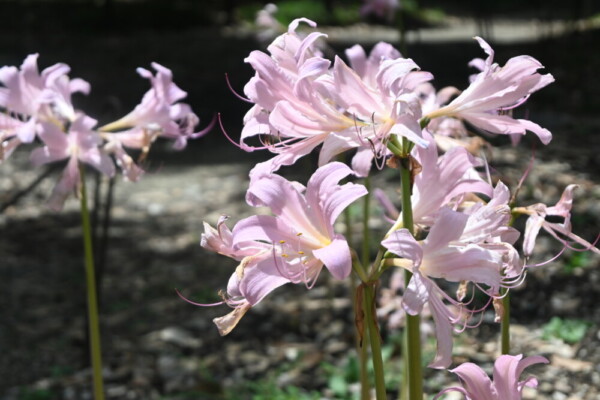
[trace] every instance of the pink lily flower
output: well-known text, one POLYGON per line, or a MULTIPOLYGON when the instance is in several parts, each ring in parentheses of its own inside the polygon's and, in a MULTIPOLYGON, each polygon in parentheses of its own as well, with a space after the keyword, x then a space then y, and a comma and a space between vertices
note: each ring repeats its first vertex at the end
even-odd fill
MULTIPOLYGON (((270 55, 254 50, 245 60, 256 70, 256 74, 244 88, 245 94, 254 105, 246 114, 239 147, 247 151, 266 149, 277 154, 273 159, 258 165, 251 173, 252 177, 277 171, 280 166, 293 164, 297 159, 311 152, 316 146, 336 140, 329 133, 354 129, 355 121, 328 99, 325 83, 328 79, 330 62, 322 57, 315 44, 317 40, 325 35, 318 32, 312 32, 304 38, 300 37, 296 30, 301 21, 312 27, 316 26, 315 22, 302 18, 294 20, 289 26, 288 32, 276 38, 268 48, 270 55), (275 138, 259 147, 252 146, 246 143, 250 138, 266 136, 275 138)), ((323 151, 318 164, 323 165, 334 156, 323 151)))
POLYGON ((526 257, 530 257, 534 251, 535 242, 540 230, 543 229, 560 242, 574 250, 590 250, 599 255, 600 251, 595 245, 590 243, 572 232, 571 219, 571 210, 573 202, 573 192, 579 185, 572 184, 567 186, 563 192, 559 201, 554 206, 549 207, 542 203, 535 204, 527 207, 516 208, 515 211, 529 215, 525 229, 523 245, 523 252, 526 257), (555 216, 564 218, 562 223, 545 221, 547 216, 555 216), (577 249, 570 246, 564 238, 568 239, 583 246, 583 249, 577 249))
POLYGON ((468 400, 521 400, 524 387, 529 387, 536 388, 538 383, 536 377, 530 377, 521 381, 519 379, 524 370, 528 367, 535 364, 547 364, 548 360, 541 356, 531 356, 523 359, 522 355, 510 356, 512 355, 502 355, 494 362, 493 378, 493 382, 488 376, 480 367, 472 363, 464 363, 449 371, 459 376, 462 386, 451 387, 444 390, 434 397, 435 400, 444 394, 452 391, 461 392, 468 400))
MULTIPOLYGON (((344 144, 336 143, 337 153, 352 148, 357 148, 358 152, 353 162, 353 167, 361 177, 368 174, 373 158, 383 158, 388 154, 387 143, 391 135, 403 136, 420 147, 428 147, 428 142, 424 139, 418 122, 421 116, 421 107, 415 89, 418 85, 433 78, 431 74, 423 71, 410 59, 399 58, 395 59, 380 58, 375 76, 371 57, 367 60, 357 48, 351 48, 352 62, 362 67, 361 71, 366 75, 362 77, 340 59, 336 57, 333 69, 332 85, 329 91, 332 99, 350 115, 355 119, 354 129, 350 130, 343 135, 344 144)), ((376 54, 386 48, 375 48, 376 54)))
POLYGON ((76 92, 89 93, 90 87, 88 83, 80 79, 69 80, 67 75, 70 70, 69 66, 61 63, 48 67, 39 73, 37 63, 38 54, 30 54, 24 61, 20 69, 13 66, 7 66, 0 68, 0 82, 6 87, 0 88, 0 107, 4 108, 10 115, 18 117, 8 127, 1 121, 2 128, 9 132, 4 139, 15 136, 23 143, 31 143, 35 137, 37 123, 45 121, 57 123, 72 122, 76 117, 71 101, 71 94, 76 92), (18 120, 18 124, 13 123, 18 120))
POLYGON ((39 136, 46 146, 34 150, 31 154, 31 161, 36 166, 65 159, 69 160, 60 180, 54 188, 49 201, 49 207, 57 211, 61 210, 68 195, 78 187, 80 177, 79 168, 79 162, 87 163, 108 176, 113 176, 115 171, 111 158, 100 150, 101 138, 92 128, 96 125, 96 120, 79 113, 69 128, 68 133, 64 133, 58 126, 47 122, 40 123, 39 136))
POLYGON ((186 147, 188 139, 193 139, 203 136, 212 128, 212 123, 206 128, 198 132, 194 132, 195 126, 199 123, 199 119, 192 111, 189 105, 177 102, 188 94, 173 83, 171 70, 157 63, 151 63, 152 67, 156 70, 156 75, 143 68, 136 69, 139 75, 149 80, 152 87, 143 97, 141 103, 131 112, 117 121, 103 126, 99 129, 106 132, 129 128, 123 132, 112 134, 110 140, 119 140, 125 147, 144 149, 148 149, 151 144, 158 136, 175 140, 174 148, 180 150, 186 147))
POLYGON ((553 82, 555 78, 550 74, 541 74, 536 72, 544 66, 537 60, 528 56, 521 56, 512 58, 502 67, 493 62, 494 51, 483 39, 475 37, 488 56, 484 63, 482 72, 475 77, 469 87, 447 105, 426 115, 430 119, 445 116, 458 118, 464 120, 486 132, 497 134, 524 135, 526 131, 530 131, 537 135, 544 144, 548 144, 551 140, 552 136, 550 132, 531 121, 523 119, 514 119, 505 113, 524 102, 534 92, 553 82))
POLYGON ((258 51, 252 52, 246 60, 258 71, 245 88, 245 93, 255 105, 246 115, 240 147, 248 151, 266 148, 277 154, 274 158, 257 166, 251 173, 252 177, 273 172, 283 165, 290 165, 322 144, 319 157, 319 166, 327 163, 337 154, 352 149, 359 149, 353 161, 354 170, 361 176, 367 176, 375 153, 379 159, 388 155, 386 144, 391 134, 403 136, 421 146, 426 146, 418 121, 421 115, 418 99, 412 91, 419 83, 431 79, 431 74, 414 70, 419 68, 412 60, 384 58, 400 56, 391 46, 380 45, 369 58, 357 48, 351 49, 352 62, 360 67, 366 81, 337 57, 331 70, 329 61, 322 58, 315 46, 315 41, 324 35, 316 31, 301 40, 295 31, 301 20, 314 27, 314 22, 304 19, 293 21, 287 33, 277 38, 269 48, 271 56, 258 51), (246 142, 249 138, 265 134, 276 138, 276 142, 260 147, 249 146, 246 142), (383 57, 375 60, 377 54, 383 57))
MULTIPOLYGON (((512 274, 503 278, 502 271, 522 271, 521 265, 509 265, 517 261, 512 256, 517 252, 508 250, 509 244, 494 245, 494 238, 501 232, 498 221, 505 218, 502 214, 491 216, 489 212, 475 212, 470 215, 442 208, 426 239, 420 245, 406 229, 396 230, 381 243, 389 250, 403 259, 394 259, 392 264, 408 270, 414 273, 403 296, 403 307, 408 314, 417 315, 422 311, 424 305, 428 303, 436 325, 437 351, 436 357, 429 366, 433 368, 446 368, 451 363, 452 347, 452 325, 461 325, 461 330, 468 326, 468 321, 474 311, 466 310, 464 304, 451 298, 440 289, 433 279, 443 279, 453 282, 472 282, 491 296, 498 295, 500 287, 512 284, 515 278, 512 274), (444 299, 456 307, 450 310, 445 304, 444 299), (482 289, 481 284, 486 285, 489 289, 482 289)), ((497 208, 492 204, 489 209, 497 208)))
POLYGON ((481 178, 475 167, 482 165, 479 161, 469 154, 467 150, 461 147, 451 149, 445 154, 438 157, 438 153, 434 138, 425 130, 422 136, 429 141, 429 146, 425 148, 416 147, 414 153, 415 157, 422 166, 422 171, 415 178, 411 200, 413 207, 413 218, 416 225, 431 226, 435 219, 439 210, 444 206, 456 201, 468 193, 479 193, 491 197, 493 193, 493 187, 481 178))
POLYGON ((344 279, 350 274, 352 266, 351 253, 345 238, 334 231, 334 222, 345 207, 367 193, 364 186, 350 183, 339 185, 338 181, 353 173, 348 166, 335 162, 319 168, 310 179, 306 188, 296 182, 290 182, 277 175, 263 176, 252 182, 246 197, 252 206, 268 206, 275 216, 262 215, 249 217, 238 222, 231 233, 222 224, 216 229, 208 229, 203 236, 204 247, 242 261, 228 283, 226 303, 235 308, 230 314, 213 320, 222 335, 229 333, 249 308, 260 302, 265 296, 278 287, 287 283, 304 283, 309 289, 313 286, 324 265, 336 279, 344 279))

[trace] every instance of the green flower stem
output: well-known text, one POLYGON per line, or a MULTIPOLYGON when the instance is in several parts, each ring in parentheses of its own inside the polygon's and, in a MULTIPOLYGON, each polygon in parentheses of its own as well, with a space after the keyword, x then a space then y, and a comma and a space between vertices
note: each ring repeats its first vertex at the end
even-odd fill
POLYGON ((104 396, 102 372, 102 361, 97 298, 92 241, 92 233, 87 202, 87 198, 84 167, 80 164, 79 168, 81 184, 81 194, 80 199, 84 249, 87 292, 88 316, 90 344, 90 351, 92 363, 94 395, 94 400, 104 400, 104 396))
POLYGON ((371 351, 375 377, 376 400, 387 400, 385 385, 384 372, 380 336, 374 311, 375 293, 374 284, 364 284, 364 305, 365 321, 367 326, 371 347, 371 351))
POLYGON ((501 294, 505 296, 502 298, 503 310, 502 318, 501 323, 501 353, 504 355, 510 354, 510 293, 508 289, 502 287, 501 294))
MULTIPOLYGON (((370 249, 371 237, 369 228, 370 210, 371 189, 371 185, 370 178, 367 176, 364 180, 364 185, 367 190, 367 194, 364 196, 363 209, 363 237, 361 253, 361 261, 363 266, 368 266, 370 259, 370 249)), ((377 267, 374 264, 373 268, 377 267)))
MULTIPOLYGON (((408 371, 409 399, 414 400, 421 400, 423 397, 423 383, 421 361, 420 315, 413 316, 408 314, 406 315, 405 342, 405 369, 408 371)), ((410 159, 407 157, 402 157, 399 164, 401 178, 403 227, 407 229, 414 235, 414 228, 411 199, 412 186, 411 182, 410 159)), ((412 276, 411 272, 405 271, 405 282, 407 287, 412 276)))
MULTIPOLYGON (((361 400, 370 400, 370 383, 367 365, 368 361, 368 346, 364 338, 361 340, 361 334, 357 329, 356 334, 355 343, 359 365, 359 373, 361 388, 361 400)), ((351 289, 352 301, 355 315, 358 315, 359 311, 358 307, 364 307, 364 303, 359 305, 356 301, 357 296, 357 292, 356 288, 358 284, 355 274, 351 274, 351 289)), ((344 210, 346 230, 346 238, 349 243, 352 243, 352 222, 349 207, 344 210)), ((357 263, 353 263, 355 266, 355 271, 362 271, 357 273, 357 275, 361 273, 366 280, 366 275, 362 266, 357 263)))
MULTIPOLYGON (((501 354, 506 355, 510 354, 510 291, 506 288, 501 288, 500 294, 503 295, 502 300, 502 306, 503 310, 501 322, 501 354)), ((511 201, 511 217, 507 226, 512 226, 517 218, 522 214, 523 208, 515 208, 514 205, 516 194, 516 192, 511 201)))

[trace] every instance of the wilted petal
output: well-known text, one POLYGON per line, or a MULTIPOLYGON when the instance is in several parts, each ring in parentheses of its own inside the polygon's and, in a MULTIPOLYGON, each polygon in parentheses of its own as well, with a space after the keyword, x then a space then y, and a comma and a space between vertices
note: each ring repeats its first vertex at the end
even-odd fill
POLYGON ((222 317, 214 318, 213 321, 217 327, 219 332, 222 337, 230 333, 235 327, 248 310, 252 307, 247 303, 237 307, 232 311, 228 314, 222 317))

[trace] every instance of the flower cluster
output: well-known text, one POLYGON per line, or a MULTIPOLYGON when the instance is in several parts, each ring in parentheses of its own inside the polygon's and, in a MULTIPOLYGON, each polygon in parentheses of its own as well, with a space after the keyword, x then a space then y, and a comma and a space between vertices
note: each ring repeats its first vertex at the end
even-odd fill
MULTIPOLYGON (((475 38, 488 58, 474 60, 469 64, 479 70, 464 90, 449 87, 438 90, 431 83, 434 77, 387 43, 377 43, 369 54, 358 44, 346 50, 347 63, 337 56, 331 61, 324 56, 320 46, 325 35, 314 31, 303 36, 298 30, 301 22, 314 29, 315 23, 304 18, 292 21, 287 32, 274 39, 265 52, 255 50, 245 60, 256 72, 243 90, 252 106, 245 116, 239 147, 246 151, 269 150, 274 156, 252 168, 246 200, 251 207, 270 207, 273 216, 257 215, 241 220, 230 231, 222 217, 215 229, 206 223, 201 246, 239 261, 221 301, 234 309, 228 314, 214 320, 221 334, 228 334, 251 307, 280 285, 301 282, 311 289, 324 265, 336 279, 344 279, 354 270, 365 288, 372 288, 383 273, 392 267, 394 287, 399 288, 406 270, 409 278, 399 302, 387 291, 385 313, 421 314, 426 307, 434 321, 438 352, 429 367, 448 368, 452 362, 452 333, 477 325, 477 316, 493 303, 499 321, 503 316, 502 299, 507 291, 523 282, 539 231, 543 228, 570 249, 599 251, 595 246, 571 232, 570 215, 574 185, 567 187, 560 201, 552 207, 541 204, 517 208, 508 186, 482 173, 490 170, 476 150, 491 135, 506 135, 515 145, 526 132, 531 132, 545 145, 553 139, 550 132, 532 121, 514 117, 512 112, 534 93, 554 81, 553 75, 541 73, 542 63, 527 55, 509 59, 502 67, 494 62, 494 51, 482 38, 475 38), (381 191, 376 193, 388 210, 390 225, 373 265, 361 265, 345 238, 334 230, 334 222, 344 208, 368 193, 364 185, 339 182, 348 176, 366 177, 372 173, 373 165, 409 171, 410 179, 403 182, 403 209, 398 212, 381 191), (319 148, 318 167, 305 186, 276 175, 276 171, 319 148), (521 233, 511 226, 513 218, 521 214, 529 216, 521 252, 516 244, 521 233), (485 307, 473 307, 468 292, 480 291, 489 299, 485 307), (348 151, 354 152, 350 167, 333 159, 348 151), (548 215, 563 217, 564 223, 546 222, 548 215), (449 285, 459 288, 454 296, 447 293, 449 285)), ((521 389, 532 381, 518 382, 518 376, 527 365, 545 361, 542 357, 525 358, 504 356, 497 360, 494 384, 475 367, 467 363, 452 370, 465 382, 464 394, 473 399, 519 398, 521 389)))
POLYGON ((60 210, 69 194, 77 188, 80 177, 79 163, 87 163, 108 177, 115 174, 115 164, 122 169, 125 178, 136 182, 144 171, 124 149, 141 150, 143 158, 156 138, 161 137, 173 140, 175 149, 184 149, 188 139, 200 137, 211 129, 212 124, 203 130, 194 132, 199 120, 188 105, 180 102, 187 94, 172 82, 172 74, 170 70, 156 63, 152 64, 157 74, 142 68, 137 69, 139 74, 150 81, 151 88, 132 112, 115 122, 96 129, 97 121, 74 107, 71 98, 74 93, 89 94, 91 85, 81 79, 70 79, 68 75, 70 68, 65 64, 59 63, 44 69, 40 74, 37 64, 38 54, 32 54, 26 58, 20 68, 9 66, 0 68, 0 125, 0 162, 6 160, 20 144, 33 144, 39 140, 43 145, 31 151, 31 161, 36 166, 61 160, 68 160, 67 165, 49 200, 51 209, 60 210))

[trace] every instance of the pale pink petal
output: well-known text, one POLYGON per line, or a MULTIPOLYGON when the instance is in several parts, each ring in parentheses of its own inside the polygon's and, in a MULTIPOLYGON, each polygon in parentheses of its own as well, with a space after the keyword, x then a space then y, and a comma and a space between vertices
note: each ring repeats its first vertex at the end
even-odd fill
POLYGON ((423 256, 423 250, 419 244, 414 238, 412 234, 406 229, 400 229, 395 231, 387 238, 380 243, 391 252, 402 258, 404 258, 412 260, 415 267, 418 267, 421 263, 423 256))
POLYGON ((64 150, 55 150, 48 147, 41 148, 37 148, 32 151, 30 155, 30 160, 35 167, 67 158, 70 155, 64 150))
POLYGON ((79 154, 79 159, 83 162, 88 164, 92 166, 105 175, 111 177, 115 175, 115 169, 114 164, 112 160, 108 155, 103 153, 97 148, 93 148, 79 154))
POLYGON ((490 379, 482 369, 473 363, 464 363, 449 371, 458 375, 465 389, 468 393, 470 398, 480 400, 494 400, 498 399, 492 383, 490 379))
POLYGON ((572 208, 573 202, 573 193, 579 186, 575 184, 569 184, 564 190, 559 201, 557 202, 555 206, 545 208, 548 215, 556 215, 561 216, 567 218, 570 214, 572 208))
POLYGON ((351 138, 347 136, 341 136, 335 133, 329 133, 324 141, 319 154, 319 160, 318 162, 319 166, 323 166, 332 160, 336 156, 350 149, 357 147, 355 141, 351 138))
POLYGON ((435 357, 427 366, 431 368, 442 369, 448 368, 452 361, 452 350, 453 346, 452 339, 453 331, 450 319, 452 317, 449 312, 447 307, 434 291, 428 297, 429 308, 435 324, 436 347, 437 349, 435 357))
POLYGON ((426 302, 430 301, 431 297, 431 283, 427 280, 417 271, 414 272, 406 289, 403 298, 402 305, 406 312, 411 315, 417 315, 421 313, 426 302))
POLYGON ((71 79, 69 83, 69 89, 70 93, 74 93, 78 92, 87 95, 90 93, 91 89, 91 85, 86 81, 80 78, 74 78, 76 79, 71 79))
MULTIPOLYGON (((250 172, 251 182, 260 177, 271 174, 283 166, 292 165, 297 160, 303 156, 310 153, 314 148, 321 144, 328 134, 325 134, 314 136, 290 145, 285 146, 285 148, 278 150, 279 154, 267 161, 257 164, 250 172)), ((250 201, 247 196, 247 201, 252 205, 250 201)))
POLYGON ((352 168, 356 176, 361 177, 367 177, 369 174, 373 160, 375 156, 373 149, 369 147, 362 147, 358 149, 351 162, 352 168))
POLYGON ((494 235, 496 235, 507 226, 510 219, 510 208, 508 204, 510 193, 508 189, 502 182, 498 182, 494 191, 494 197, 485 205, 481 205, 474 211, 469 210, 469 218, 462 235, 461 241, 475 243, 480 243, 494 235))
POLYGON ((472 244, 465 246, 453 246, 438 250, 434 253, 430 253, 426 243, 422 246, 425 254, 420 270, 427 276, 435 278, 441 278, 454 282, 469 281, 483 283, 493 288, 499 288, 500 283, 502 278, 500 272, 503 265, 503 260, 502 253, 484 248, 480 246, 472 244))
POLYGON ((369 116, 374 113, 385 114, 385 109, 379 98, 381 97, 374 90, 367 87, 358 75, 343 62, 340 58, 336 57, 333 69, 335 80, 337 98, 336 99, 341 105, 351 113, 369 116))
POLYGON ((31 118, 26 122, 17 126, 15 131, 16 135, 22 143, 30 143, 34 141, 36 132, 36 126, 37 120, 31 118))
POLYGON ((520 376, 526 368, 532 365, 537 364, 547 364, 550 362, 545 357, 539 356, 529 356, 519 361, 516 371, 516 376, 520 376))
POLYGON ((517 120, 525 130, 530 131, 537 135, 542 143, 546 145, 550 143, 552 136, 551 132, 535 123, 531 121, 522 119, 517 120))
POLYGON ((306 199, 310 206, 321 211, 320 215, 324 218, 323 227, 332 227, 340 213, 349 205, 367 193, 366 188, 362 185, 347 183, 343 185, 339 185, 339 181, 348 176, 353 174, 352 170, 344 164, 339 162, 332 162, 321 167, 314 173, 307 184, 306 199))
POLYGON ((518 383, 519 376, 517 372, 518 365, 522 358, 522 355, 510 356, 512 355, 502 355, 494 362, 493 381, 499 398, 519 398, 518 383))
MULTIPOLYGON (((543 363, 545 364, 549 362, 546 358, 539 356, 532 356, 522 359, 522 355, 513 356, 507 355, 501 355, 496 361, 494 365, 493 378, 494 383, 499 399, 510 398, 520 398, 522 388, 528 381, 519 382, 519 378, 524 369, 534 364, 543 363)), ((529 384, 534 383, 530 381, 529 384)))
MULTIPOLYGON (((380 88, 389 88, 392 93, 398 93, 401 89, 402 80, 412 71, 419 69, 418 65, 411 59, 398 58, 400 59, 389 60, 385 60, 381 62, 378 74, 376 75, 377 82, 380 88)), ((428 74, 424 77, 423 82, 434 78, 430 73, 425 73, 428 74)))
POLYGON ((65 200, 75 189, 78 186, 80 177, 78 161, 75 157, 72 157, 66 167, 58 183, 56 184, 48 201, 48 206, 55 211, 60 211, 63 207, 65 200))
POLYGON ((313 251, 313 253, 327 268, 335 278, 341 280, 348 277, 352 270, 352 260, 350 250, 346 239, 340 235, 336 235, 333 240, 329 245, 313 251))
POLYGON ((450 242, 459 240, 465 228, 469 218, 469 216, 463 213, 457 212, 445 207, 440 210, 436 223, 431 228, 424 245, 424 251, 427 253, 434 253, 447 246, 450 242))
POLYGON ((297 239, 298 232, 293 225, 290 225, 278 218, 271 216, 259 215, 249 217, 241 220, 235 225, 232 231, 233 241, 233 245, 237 246, 245 242, 256 240, 266 241, 272 243, 277 243, 282 240, 288 242, 292 242, 297 239))
POLYGON ((280 271, 287 268, 284 266, 285 262, 282 258, 269 257, 255 265, 244 269, 242 278, 239 283, 239 291, 242 295, 251 305, 255 305, 260 302, 263 298, 275 289, 285 284, 290 282, 290 280, 281 275, 280 271))
POLYGON ((345 54, 348 59, 350 65, 353 70, 360 76, 364 78, 366 72, 367 64, 367 58, 366 53, 363 47, 357 44, 345 50, 345 54))
POLYGON ((535 242, 540 230, 544 223, 544 218, 536 214, 534 215, 530 215, 527 220, 525 230, 523 242, 523 252, 526 257, 530 256, 533 252, 535 244, 535 242))
POLYGON ((273 213, 291 226, 297 227, 301 227, 307 224, 310 219, 307 214, 308 207, 304 196, 295 188, 293 184, 277 174, 271 174, 259 178, 251 183, 246 195, 247 203, 253 206, 266 206, 270 208, 273 213))

